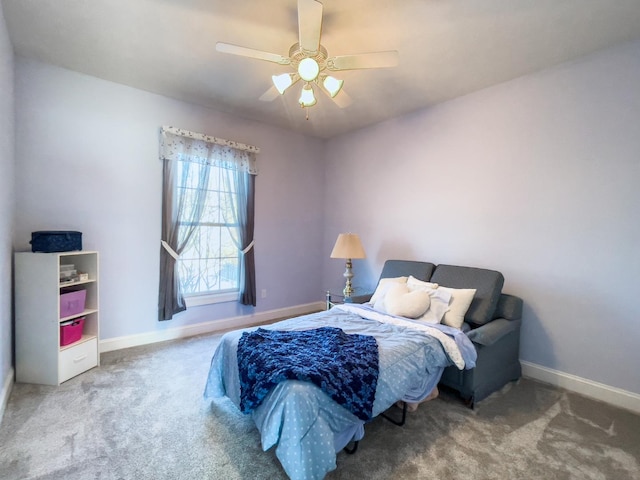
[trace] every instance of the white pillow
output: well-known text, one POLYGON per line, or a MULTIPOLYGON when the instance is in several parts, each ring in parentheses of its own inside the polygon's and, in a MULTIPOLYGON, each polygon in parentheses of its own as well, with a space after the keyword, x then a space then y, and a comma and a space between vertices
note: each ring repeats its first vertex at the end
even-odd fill
POLYGON ((410 289, 429 288, 434 289, 438 288, 438 284, 429 282, 422 281, 410 275, 407 280, 407 285, 410 289))
POLYGON ((427 292, 430 297, 430 307, 418 320, 428 323, 437 324, 441 322, 445 314, 449 308, 449 303, 451 298, 451 294, 449 291, 441 290, 438 284, 422 281, 410 276, 407 282, 407 285, 410 290, 418 290, 427 292))
POLYGON ((384 303, 384 299, 389 288, 394 284, 407 282, 408 277, 394 277, 390 278, 384 278, 380 280, 376 289, 369 302, 373 307, 373 308, 382 312, 386 314, 386 311, 384 303))
POLYGON ((385 298, 385 303, 387 314, 414 319, 420 317, 426 312, 430 305, 431 299, 428 293, 422 290, 416 290, 410 291, 406 284, 398 283, 393 283, 387 291, 385 298))
POLYGON ((465 314, 468 310, 476 292, 476 289, 457 289, 441 286, 437 289, 451 294, 451 299, 449 303, 449 307, 442 320, 443 324, 460 329, 464 321, 465 314))

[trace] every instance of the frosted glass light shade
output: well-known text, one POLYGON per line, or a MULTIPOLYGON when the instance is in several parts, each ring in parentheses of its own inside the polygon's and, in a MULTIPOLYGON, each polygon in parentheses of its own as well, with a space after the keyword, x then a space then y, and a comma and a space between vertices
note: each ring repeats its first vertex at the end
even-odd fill
POLYGON ((338 94, 342 87, 344 82, 343 80, 339 80, 331 76, 327 76, 323 82, 324 88, 328 91, 332 98, 338 94))
POLYGON ((286 73, 279 75, 273 75, 272 78, 274 84, 276 88, 280 94, 284 94, 287 88, 293 84, 293 80, 292 75, 288 73, 286 73))
POLYGON ((311 86, 307 84, 303 87, 299 101, 300 105, 304 107, 310 107, 316 104, 316 99, 314 95, 313 90, 311 86))
POLYGON ((330 258, 351 259, 361 259, 366 258, 366 255, 358 234, 350 233, 341 233, 338 237, 331 253, 330 258))
POLYGON ((308 82, 316 79, 320 71, 318 63, 312 58, 306 58, 299 62, 298 69, 298 73, 302 79, 308 82))

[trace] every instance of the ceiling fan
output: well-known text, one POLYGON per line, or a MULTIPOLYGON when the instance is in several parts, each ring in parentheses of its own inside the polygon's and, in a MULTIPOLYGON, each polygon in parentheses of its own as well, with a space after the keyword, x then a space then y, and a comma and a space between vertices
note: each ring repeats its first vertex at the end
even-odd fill
POLYGON ((323 12, 323 4, 315 0, 298 0, 298 16, 299 40, 290 47, 288 57, 259 50, 221 42, 216 42, 216 50, 219 52, 263 60, 291 67, 295 72, 271 76, 274 86, 261 96, 260 100, 271 101, 279 95, 283 95, 287 89, 299 81, 304 82, 298 103, 303 108, 308 108, 316 104, 314 85, 331 97, 340 108, 350 105, 350 98, 342 89, 344 81, 334 77, 328 73, 339 71, 391 67, 398 65, 398 52, 394 50, 351 55, 329 56, 327 50, 320 43, 323 12))

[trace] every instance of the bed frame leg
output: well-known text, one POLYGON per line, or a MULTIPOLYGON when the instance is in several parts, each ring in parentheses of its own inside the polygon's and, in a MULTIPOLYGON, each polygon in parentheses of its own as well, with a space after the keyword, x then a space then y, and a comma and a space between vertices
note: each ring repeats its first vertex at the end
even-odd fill
POLYGON ((407 403, 403 401, 403 406, 402 417, 399 421, 388 416, 384 413, 379 414, 387 420, 394 424, 398 426, 403 426, 405 423, 406 419, 407 407, 407 403))
MULTIPOLYGON (((392 418, 383 413, 380 414, 381 416, 397 426, 402 426, 405 424, 407 411, 408 406, 406 402, 403 401, 402 418, 398 420, 392 418)), ((353 447, 349 449, 346 445, 343 449, 347 454, 355 454, 358 448, 359 441, 355 441, 353 447)))
POLYGON ((348 454, 355 454, 358 448, 359 442, 360 441, 356 441, 355 440, 354 445, 352 448, 348 448, 346 445, 343 450, 348 454))
POLYGON ((470 396, 469 398, 465 399, 464 398, 465 405, 469 408, 473 410, 475 409, 475 400, 474 396, 470 396))

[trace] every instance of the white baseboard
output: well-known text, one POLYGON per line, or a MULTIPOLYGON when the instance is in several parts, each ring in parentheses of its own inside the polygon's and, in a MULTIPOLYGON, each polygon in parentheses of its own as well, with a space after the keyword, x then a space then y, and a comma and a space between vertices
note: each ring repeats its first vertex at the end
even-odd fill
POLYGON ((100 349, 101 353, 137 346, 192 336, 207 333, 220 332, 263 324, 274 320, 317 312, 326 308, 325 302, 315 302, 307 304, 262 312, 250 315, 235 317, 173 328, 164 330, 107 339, 100 341, 100 349))
POLYGON ((11 367, 3 383, 2 390, 0 393, 0 422, 1 422, 14 384, 14 369, 11 367))
POLYGON ((640 413, 640 395, 635 393, 596 382, 580 377, 555 370, 532 363, 521 361, 523 376, 575 392, 584 396, 610 404, 636 413, 640 413))

